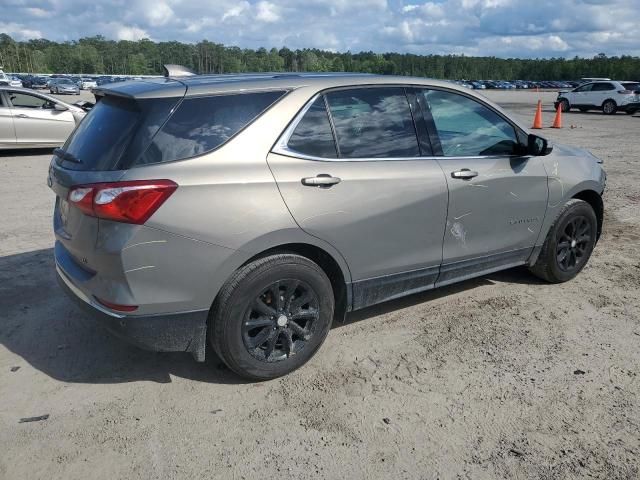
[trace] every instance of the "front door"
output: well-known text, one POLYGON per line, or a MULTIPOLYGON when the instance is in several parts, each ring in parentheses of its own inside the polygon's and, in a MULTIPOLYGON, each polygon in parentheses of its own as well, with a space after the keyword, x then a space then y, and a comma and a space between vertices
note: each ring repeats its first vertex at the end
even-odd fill
POLYGON ((447 187, 443 172, 436 160, 423 158, 432 154, 418 143, 410 106, 403 87, 337 89, 319 96, 305 108, 267 158, 283 197, 298 225, 307 232, 332 244, 346 259, 353 279, 353 307, 358 308, 409 293, 434 287, 442 257, 442 242, 447 206, 447 187))
POLYGON ((539 235, 546 209, 548 193, 546 171, 540 158, 518 155, 519 141, 514 126, 491 108, 470 97, 454 92, 438 90, 422 90, 418 97, 425 105, 428 123, 435 132, 440 143, 442 156, 439 161, 445 174, 449 190, 449 204, 443 248, 443 263, 437 284, 442 285, 492 271, 522 264, 527 260, 539 235))
POLYGON ((75 127, 75 122, 71 112, 54 109, 55 104, 47 99, 33 94, 12 91, 8 93, 11 104, 11 109, 14 121, 17 143, 32 144, 63 144, 75 127))

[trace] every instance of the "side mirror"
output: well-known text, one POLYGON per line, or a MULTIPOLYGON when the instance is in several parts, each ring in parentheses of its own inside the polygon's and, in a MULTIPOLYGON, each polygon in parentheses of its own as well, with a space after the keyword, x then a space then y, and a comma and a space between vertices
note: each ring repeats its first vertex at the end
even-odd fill
POLYGON ((534 134, 529 134, 528 139, 528 143, 527 147, 529 155, 538 156, 542 156, 547 155, 552 152, 552 147, 549 146, 547 140, 534 134))
POLYGON ((69 109, 63 105, 56 103, 54 103, 53 108, 54 110, 59 111, 66 111, 69 109))

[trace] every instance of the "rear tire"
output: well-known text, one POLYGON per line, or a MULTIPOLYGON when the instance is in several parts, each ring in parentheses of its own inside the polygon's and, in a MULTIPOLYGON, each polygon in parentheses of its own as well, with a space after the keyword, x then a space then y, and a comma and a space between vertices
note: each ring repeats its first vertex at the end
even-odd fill
POLYGON ((603 113, 607 115, 611 115, 616 113, 617 109, 617 105, 615 101, 611 100, 607 100, 603 103, 602 107, 603 113))
POLYGON ((330 280, 319 266, 305 257, 294 254, 278 254, 256 260, 242 267, 234 273, 222 288, 213 306, 210 316, 209 341, 217 354, 233 372, 250 380, 267 380, 287 374, 303 365, 313 356, 323 343, 330 329, 334 314, 334 297, 330 280))
POLYGON ((548 233, 537 260, 530 270, 536 276, 551 283, 561 283, 573 279, 584 267, 587 263, 595 246, 598 226, 596 214, 590 204, 582 200, 576 199, 571 199, 564 206, 548 233))
POLYGON ((631 110, 628 110, 625 112, 629 115, 633 115, 635 114, 637 110, 633 109, 629 109, 631 110))

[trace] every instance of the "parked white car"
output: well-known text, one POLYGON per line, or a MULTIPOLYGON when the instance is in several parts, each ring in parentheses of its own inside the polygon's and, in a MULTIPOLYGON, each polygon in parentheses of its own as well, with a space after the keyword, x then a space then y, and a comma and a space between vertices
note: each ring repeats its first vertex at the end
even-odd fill
POLYGON ((94 79, 90 78, 81 78, 77 83, 78 87, 83 90, 88 90, 92 88, 96 88, 97 87, 97 83, 94 79))
POLYGON ((7 76, 1 69, 0 71, 0 86, 22 87, 22 82, 18 78, 14 77, 7 76))
POLYGON ((554 104, 556 108, 560 105, 564 113, 575 107, 582 112, 595 109, 601 110, 606 114, 613 114, 620 110, 632 114, 640 109, 640 82, 630 81, 596 81, 585 83, 570 91, 560 91, 554 104))

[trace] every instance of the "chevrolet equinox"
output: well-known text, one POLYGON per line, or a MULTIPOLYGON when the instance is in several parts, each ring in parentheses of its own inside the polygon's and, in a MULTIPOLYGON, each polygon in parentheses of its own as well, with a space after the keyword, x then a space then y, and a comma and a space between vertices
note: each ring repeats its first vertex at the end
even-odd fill
POLYGON ((602 229, 605 176, 600 160, 584 150, 550 143, 532 133, 485 97, 447 82, 419 78, 357 74, 192 75, 176 66, 168 66, 165 78, 105 85, 96 89, 97 103, 50 162, 48 183, 56 195, 54 216, 56 272, 62 288, 110 331, 142 347, 158 351, 185 351, 204 361, 207 341, 233 372, 256 381, 284 375, 306 363, 322 345, 333 322, 352 310, 524 264, 537 276, 553 284, 570 280, 586 265, 602 229))

